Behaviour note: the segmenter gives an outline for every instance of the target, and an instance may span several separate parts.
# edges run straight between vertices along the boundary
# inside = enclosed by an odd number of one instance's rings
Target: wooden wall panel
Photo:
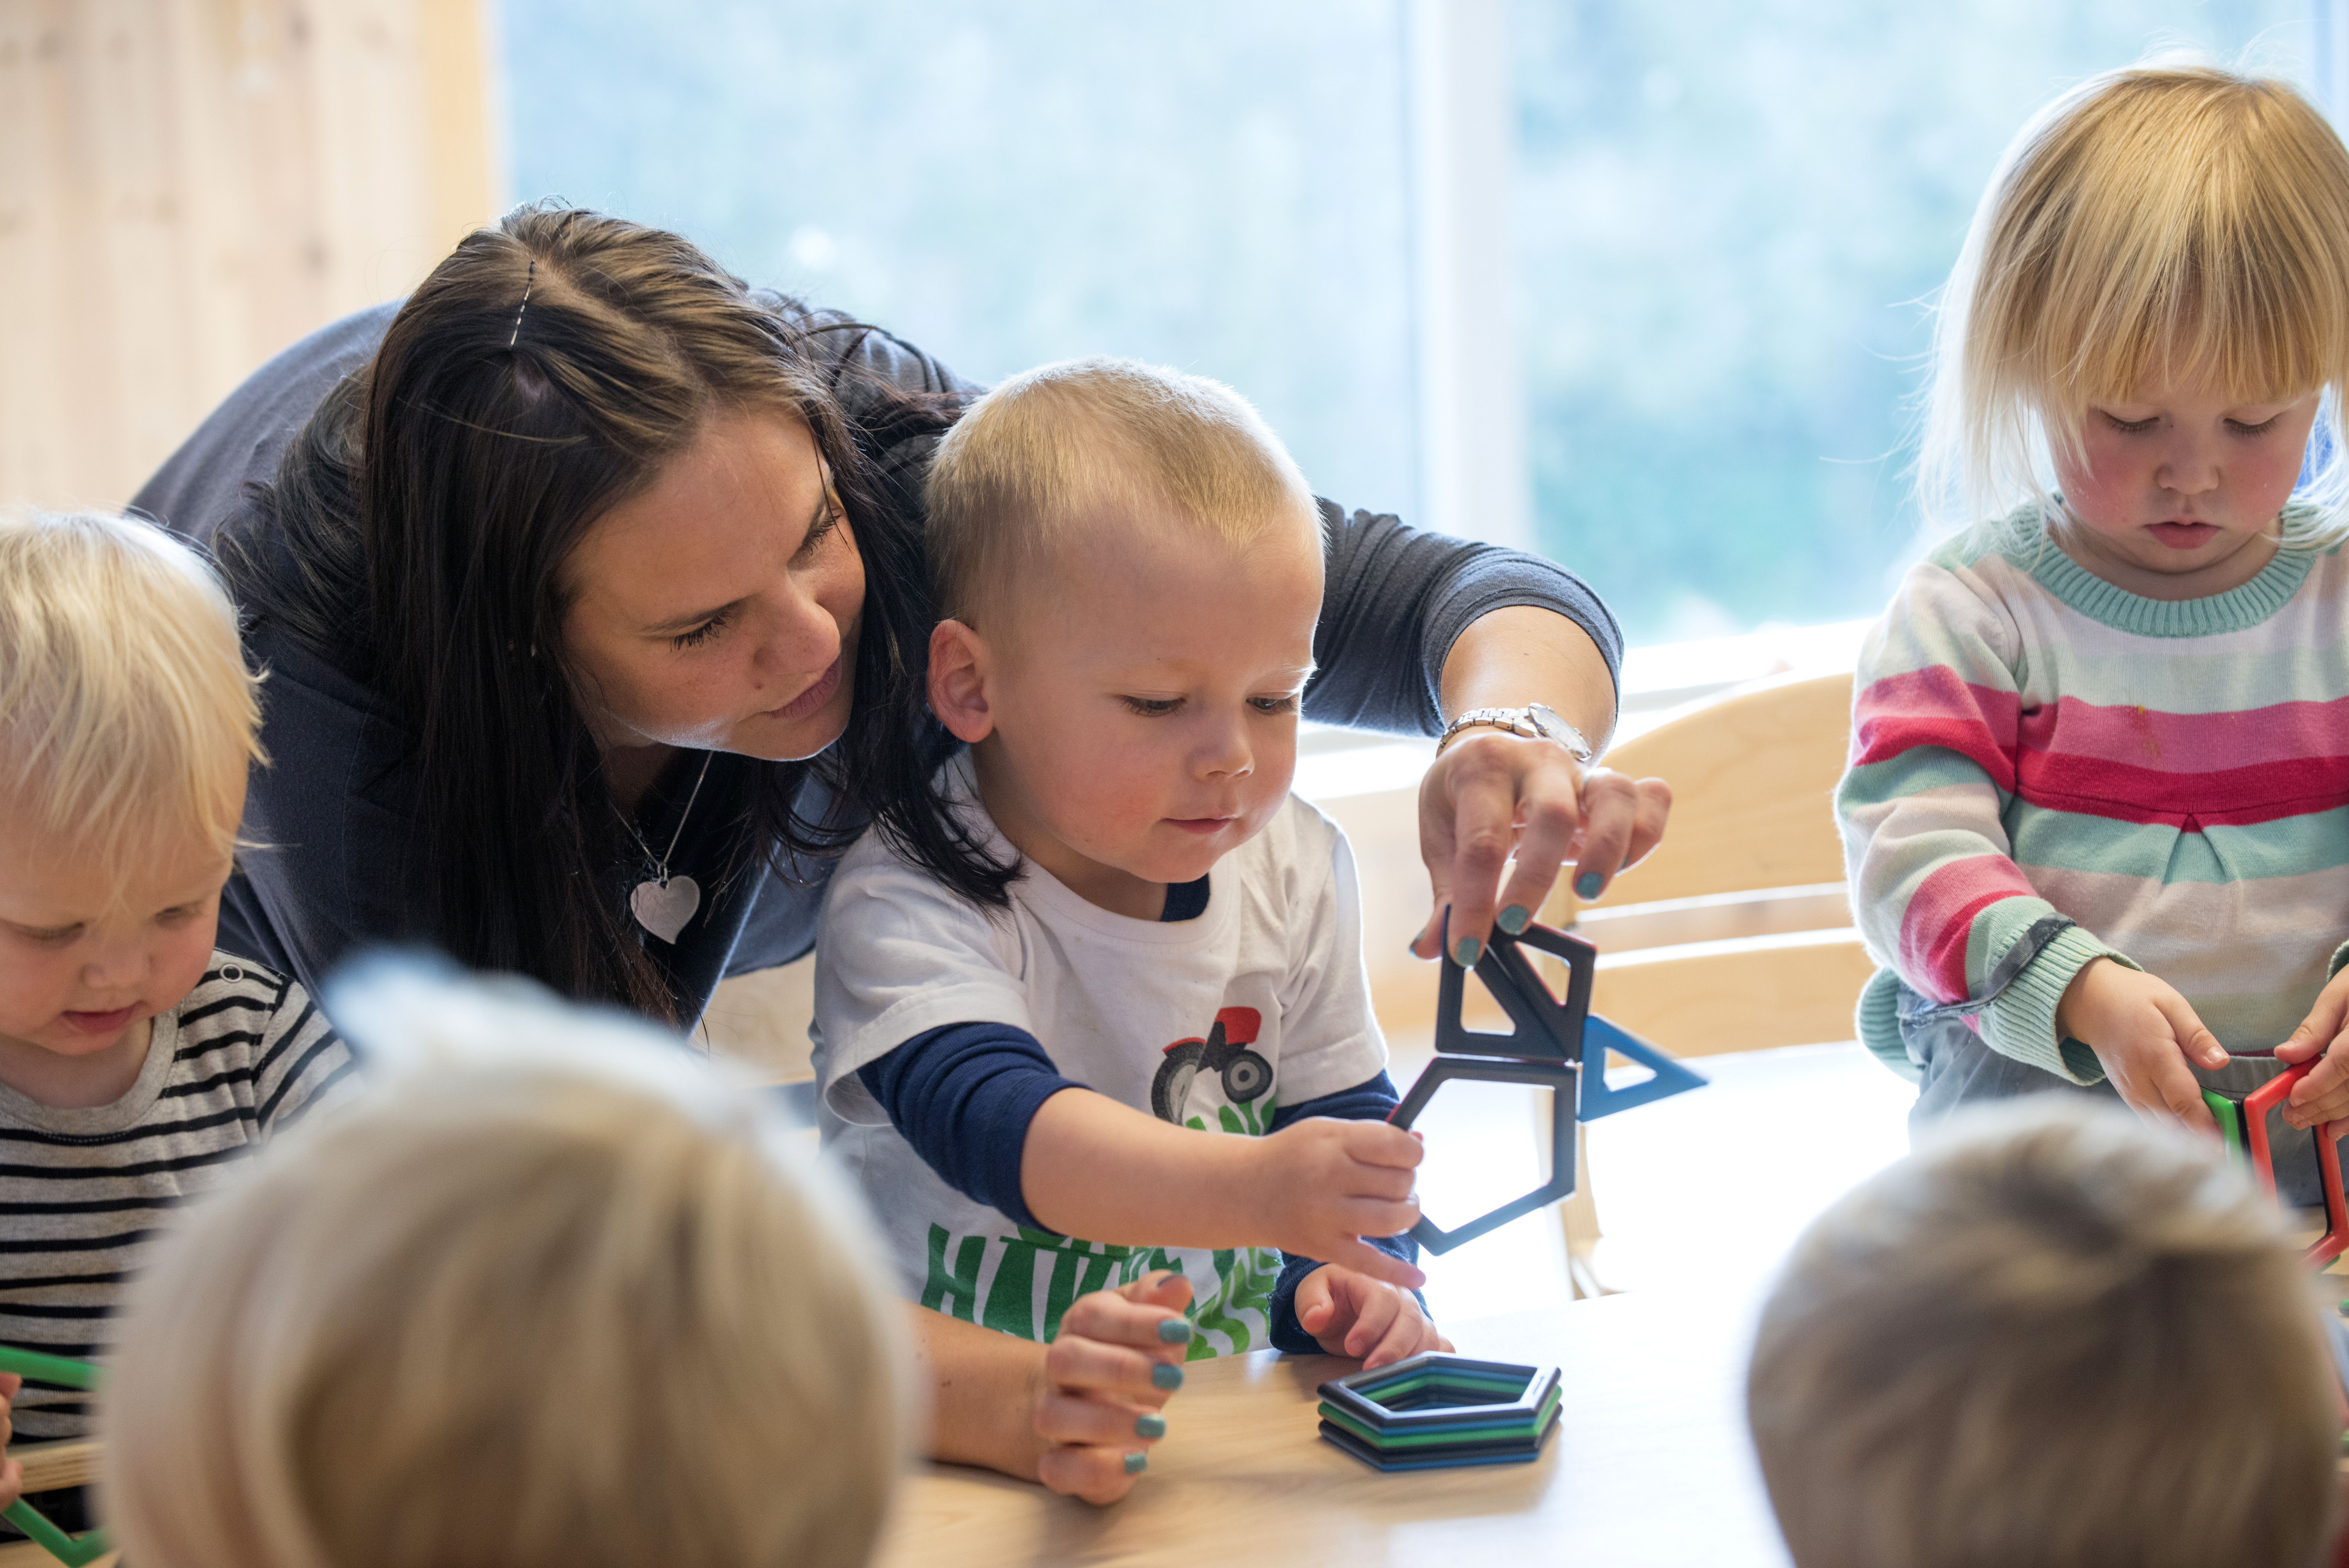
[[[110,504],[123,501],[216,400],[272,353],[335,317],[407,291],[466,229],[492,216],[499,185],[492,152],[482,0],[0,0],[0,504]]]

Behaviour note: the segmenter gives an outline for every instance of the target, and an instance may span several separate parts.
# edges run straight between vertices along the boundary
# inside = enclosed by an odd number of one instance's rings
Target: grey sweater
[[[247,655],[266,671],[263,742],[274,762],[252,779],[243,833],[250,843],[223,899],[220,943],[317,989],[322,974],[352,949],[376,942],[430,943],[427,899],[407,850],[417,831],[409,740],[380,695],[355,678],[336,649],[312,646],[264,616],[248,627]],[[1409,529],[1392,516],[1345,511],[1327,500],[1326,589],[1303,711],[1319,722],[1425,734],[1440,727],[1436,683],[1452,642],[1473,619],[1505,606],[1539,606],[1567,616],[1587,629],[1613,669],[1619,663],[1620,632],[1601,601],[1574,576],[1545,559]],[[298,342],[262,368],[220,406],[140,492],[132,506],[200,544],[254,520],[249,486],[272,481],[288,443],[333,389],[367,366],[398,307],[395,302],[348,317]],[[728,878],[752,760],[723,754],[711,760],[700,803],[686,819],[670,866],[716,890],[672,944],[648,941],[690,1021],[722,976],[786,962],[812,950],[828,864],[806,867],[801,882],[765,874]],[[978,392],[932,358],[888,335],[778,300],[812,329],[812,345],[844,368],[912,392]],[[667,844],[702,762],[689,757],[653,789],[637,818],[648,841]],[[917,436],[882,453],[882,470],[916,494],[936,439]],[[268,556],[272,571],[304,575],[309,567],[289,546]],[[842,380],[843,411],[857,421],[856,376]]]

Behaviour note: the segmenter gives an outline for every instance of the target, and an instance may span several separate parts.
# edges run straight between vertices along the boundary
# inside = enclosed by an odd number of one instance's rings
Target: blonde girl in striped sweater
[[[2349,151],[2289,85],[2198,66],[2152,66],[2097,78],[2056,100],[2019,135],[1983,201],[1945,298],[1922,471],[1927,504],[1970,524],[1909,572],[1860,658],[1851,758],[1837,798],[1859,924],[1879,967],[1859,1006],[1862,1039],[1920,1085],[1917,1118],[1971,1101],[2069,1085],[2116,1096],[2145,1116],[2211,1129],[2201,1088],[2247,1089],[2321,1052],[2330,1058],[2295,1089],[2284,1118],[2297,1127],[2349,1114],[2349,980],[2337,978],[2349,918],[2349,560],[2340,549],[2349,493],[2339,394],[2349,379]]]

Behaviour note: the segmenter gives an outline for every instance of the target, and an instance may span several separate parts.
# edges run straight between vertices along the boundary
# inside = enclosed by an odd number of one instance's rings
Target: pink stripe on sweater
[[[2014,786],[2014,762],[2009,749],[2018,731],[2020,700],[2016,693],[1970,684],[1947,666],[1930,666],[1870,682],[1856,701],[1851,764],[1856,767],[1889,760],[1917,747],[1942,747],[1961,753],[1982,767],[1999,789],[2011,792]]]
[[[2349,697],[2328,701],[2289,701],[2249,710],[2197,713],[2174,713],[2137,706],[2099,705],[2067,697],[2020,714],[2020,741],[2024,751],[2101,758],[2151,771],[2188,774],[2206,771],[2214,763],[2231,769],[2349,754]]]
[[[1921,880],[1902,912],[1898,970],[1912,981],[1920,976],[1939,1002],[1957,1002],[1968,995],[1967,954],[1971,921],[1984,908],[2010,897],[2038,896],[2013,861],[1995,854],[1959,858],[1938,867]]]
[[[2084,756],[2024,753],[2016,794],[2033,805],[2134,823],[2160,824],[2193,830],[2210,826],[2250,825],[2349,805],[2349,757],[2314,757],[2195,774],[2165,772]]]

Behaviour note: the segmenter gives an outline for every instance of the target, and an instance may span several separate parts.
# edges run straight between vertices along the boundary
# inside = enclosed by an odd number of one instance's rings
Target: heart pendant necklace
[[[665,854],[656,858],[633,822],[623,813],[620,817],[654,868],[652,877],[636,884],[627,902],[633,918],[649,934],[671,945],[698,911],[702,893],[693,877],[683,875],[670,877],[667,867],[708,773],[713,753],[705,753],[705,762]]]

